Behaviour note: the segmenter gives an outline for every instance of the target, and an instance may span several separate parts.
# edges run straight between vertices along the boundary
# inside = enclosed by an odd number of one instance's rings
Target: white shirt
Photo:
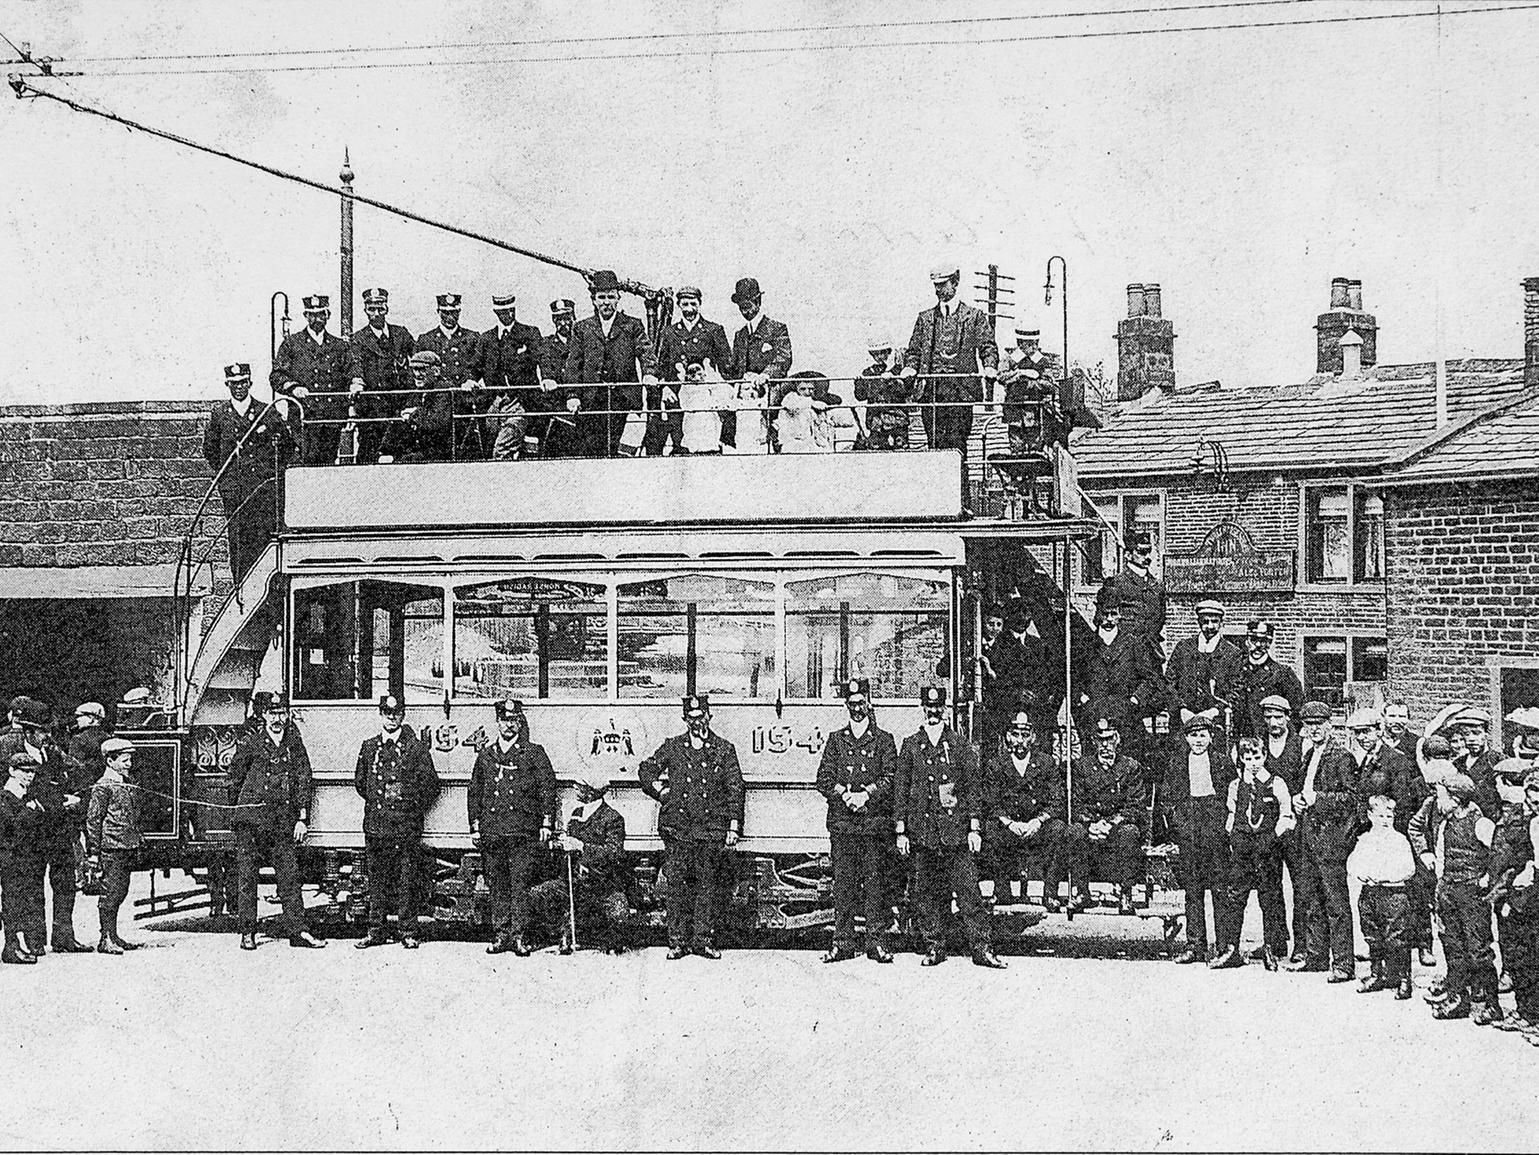
[[[452,329],[447,329],[441,323],[438,328],[440,332],[446,340],[452,340],[455,335],[460,331],[459,325]]]
[[[247,415],[251,408],[253,401],[252,396],[248,393],[243,401],[238,401],[232,397],[230,403],[235,412],[243,418]]]
[[[585,823],[602,804],[604,800],[601,796],[586,803],[580,804],[574,813],[574,819]]]
[[[1222,633],[1216,634],[1210,643],[1199,633],[1195,639],[1198,652],[1205,654],[1213,654],[1223,639]]]
[[[1019,757],[1012,753],[1011,756],[1012,765],[1019,777],[1024,777],[1029,770],[1031,762],[1029,753],[1026,757]]]
[[[1200,755],[1188,752],[1189,793],[1192,798],[1209,797],[1217,796],[1212,783],[1210,754],[1205,753]]]
[[[863,738],[870,726],[870,716],[857,722],[852,718],[849,724],[850,731],[855,738]]]
[[[619,314],[618,310],[607,322],[600,317],[600,322],[601,330],[607,341]]]
[[[380,735],[383,743],[393,744],[397,742],[402,732],[398,729],[394,731],[386,731],[382,730]]]
[[[318,346],[323,346],[326,334],[323,328],[319,333],[307,326],[305,330],[311,337]]]
[[[1391,827],[1374,827],[1359,837],[1348,861],[1349,874],[1365,883],[1379,883],[1384,884],[1403,883],[1411,879],[1415,872],[1415,861],[1409,842],[1405,836]]]
[[[944,724],[940,723],[931,724],[927,721],[922,724],[922,729],[929,739],[932,745],[938,744],[941,738],[941,734]]]

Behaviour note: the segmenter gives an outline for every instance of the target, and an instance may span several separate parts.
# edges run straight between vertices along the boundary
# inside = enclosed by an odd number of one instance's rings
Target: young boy
[[[1367,806],[1370,829],[1360,836],[1348,862],[1349,873],[1362,882],[1359,905],[1361,927],[1369,948],[1371,973],[1357,988],[1359,994],[1394,989],[1398,1000],[1411,998],[1410,897],[1410,890],[1417,866],[1408,839],[1394,828],[1395,799],[1378,793],[1369,798]]]
[[[7,781],[0,790],[0,892],[0,915],[4,924],[4,946],[0,962],[12,964],[35,964],[38,958],[27,949],[20,935],[34,916],[34,897],[29,881],[28,863],[33,858],[43,809],[38,801],[27,796],[40,765],[26,751],[17,751],[9,756]]]
[[[1475,803],[1476,786],[1469,776],[1456,772],[1444,775],[1437,783],[1434,794],[1417,814],[1420,818],[1429,807],[1436,809],[1420,827],[1421,838],[1414,847],[1423,865],[1436,874],[1435,906],[1440,923],[1447,970],[1442,1000],[1434,1004],[1433,1017],[1442,1020],[1471,1017],[1473,1003],[1475,1021],[1483,1026],[1503,1017],[1498,1000],[1491,927],[1491,909],[1483,899],[1480,883],[1487,870],[1494,826]]]
[[[1270,944],[1286,936],[1286,914],[1281,904],[1282,838],[1297,825],[1287,784],[1268,768],[1264,749],[1259,738],[1242,738],[1237,745],[1241,766],[1240,776],[1229,784],[1227,799],[1228,815],[1227,824],[1231,853],[1231,874],[1227,898],[1231,911],[1227,920],[1229,941],[1219,943],[1220,953],[1209,965],[1214,970],[1244,965],[1239,946],[1245,913],[1251,890],[1255,890],[1262,907],[1263,935],[1262,962],[1267,971],[1276,971],[1278,963]]]
[[[1511,977],[1516,1004],[1515,1013],[1495,1024],[1499,1028],[1522,1033],[1532,1045],[1539,1046],[1539,889],[1535,888],[1535,863],[1539,858],[1539,768],[1526,764],[1520,807],[1504,815],[1495,835],[1490,873],[1494,884],[1489,897],[1500,926],[1500,941],[1505,968]]]
[[[86,830],[88,853],[102,867],[103,887],[99,900],[100,937],[97,950],[104,955],[122,955],[124,951],[137,949],[140,944],[127,942],[119,936],[117,926],[118,911],[127,895],[134,859],[143,843],[137,794],[127,780],[132,768],[133,744],[113,736],[102,743],[105,771],[91,791]]]

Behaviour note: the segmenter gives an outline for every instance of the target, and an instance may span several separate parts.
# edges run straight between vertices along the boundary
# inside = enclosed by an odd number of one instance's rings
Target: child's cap
[[[1446,759],[1452,750],[1450,743],[1440,735],[1433,735],[1424,739],[1422,746],[1423,754],[1430,759]]]
[[[1438,782],[1452,797],[1461,802],[1468,802],[1474,799],[1476,791],[1475,784],[1468,775],[1455,771],[1442,777]]]

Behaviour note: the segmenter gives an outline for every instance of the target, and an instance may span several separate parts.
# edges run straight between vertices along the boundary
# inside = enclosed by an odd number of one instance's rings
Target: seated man
[[[1008,719],[1002,749],[989,761],[984,775],[988,820],[985,824],[985,861],[993,876],[995,904],[1012,902],[1011,880],[1020,880],[1022,901],[1026,898],[1026,871],[1028,858],[1036,853],[1045,856],[1050,874],[1062,840],[1064,796],[1061,772],[1051,759],[1036,747],[1035,728],[1029,713],[1023,708]],[[1062,909],[1055,894],[1044,894],[1044,905],[1050,912]]]
[[[625,819],[605,800],[611,782],[602,772],[583,768],[576,771],[576,792],[579,805],[573,810],[563,838],[558,841],[559,849],[572,856],[572,893],[569,897],[564,866],[560,877],[538,884],[530,894],[542,926],[559,929],[560,954],[571,954],[576,945],[572,938],[572,912],[574,907],[579,941],[618,954],[626,950],[627,925],[631,915],[629,888],[630,869],[625,856]]]
[[[453,393],[440,389],[442,365],[439,355],[427,350],[410,355],[410,369],[416,394],[404,398],[398,420],[388,424],[380,443],[379,462],[445,462],[453,459]]]
[[[1073,762],[1062,860],[1067,861],[1076,910],[1091,905],[1089,883],[1092,871],[1108,877],[1118,885],[1120,914],[1134,913],[1132,890],[1141,859],[1144,786],[1142,766],[1120,753],[1121,734],[1105,716],[1097,720],[1093,734],[1096,755]],[[1051,891],[1056,894],[1057,870]]]

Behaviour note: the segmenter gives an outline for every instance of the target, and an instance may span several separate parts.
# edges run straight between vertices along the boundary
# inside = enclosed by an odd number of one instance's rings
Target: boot
[[[1409,1000],[1412,996],[1413,990],[1410,976],[1408,973],[1401,976],[1395,991],[1395,998],[1398,1000]]]
[[[519,957],[526,957],[530,955],[531,949],[526,942],[522,934],[515,934],[512,938],[511,947],[514,954]]]
[[[892,964],[893,956],[890,950],[883,943],[877,943],[867,949],[867,957],[880,964]]]
[[[1208,963],[1208,968],[1216,970],[1243,967],[1245,961],[1236,946],[1231,945],[1223,948],[1217,956]]]
[[[837,945],[830,948],[821,958],[822,963],[835,963],[854,959],[857,953],[849,946]]]
[[[256,935],[253,933],[243,933],[240,937],[240,949],[247,951],[255,951],[257,948]]]
[[[124,950],[108,935],[103,935],[100,939],[97,948],[97,953],[108,955],[120,955],[124,954]]]
[[[696,956],[710,960],[719,960],[722,956],[720,950],[708,943],[698,945],[693,948],[693,952]]]
[[[922,966],[932,967],[941,964],[946,960],[947,956],[944,949],[941,945],[937,944],[930,947],[921,962]]]
[[[1463,991],[1452,992],[1445,1001],[1435,1007],[1432,1012],[1433,1018],[1440,1021],[1467,1018],[1471,1016],[1471,1005],[1468,995]]]
[[[513,944],[511,936],[499,932],[486,949],[486,954],[493,955],[509,952],[513,950]]]
[[[1418,948],[1417,959],[1419,965],[1425,968],[1433,968],[1436,964],[1435,956],[1431,948],[1426,946]]]
[[[294,948],[315,949],[321,949],[327,945],[325,941],[318,938],[307,930],[303,930],[289,937],[289,945]]]
[[[404,949],[413,950],[418,949],[420,945],[420,940],[415,932],[408,931],[402,935],[402,945]]]
[[[1175,958],[1174,962],[1180,966],[1206,962],[1206,944],[1188,944],[1184,951]]]
[[[22,948],[18,941],[13,940],[8,942],[0,953],[0,962],[8,964],[21,964],[28,965],[35,964],[37,960],[35,956]]]
[[[990,969],[1006,969],[1007,964],[1003,961],[987,946],[980,946],[971,954],[974,965]]]
[[[1277,972],[1279,964],[1277,957],[1270,947],[1264,945],[1261,949],[1261,961],[1266,972]]]
[[[666,956],[669,961],[676,961],[687,957],[690,953],[689,947],[680,944],[672,944]]]
[[[389,944],[390,938],[382,927],[371,927],[364,937],[355,944],[355,949],[364,950]]]
[[[1494,992],[1486,992],[1476,998],[1472,1018],[1476,1025],[1485,1026],[1492,1025],[1503,1020],[1504,1012],[1499,1002],[1498,997]]]
[[[139,949],[143,944],[130,942],[123,939],[114,932],[111,937],[114,944],[124,951],[131,951]]]
[[[92,953],[92,948],[79,942],[74,933],[72,926],[56,926],[53,930],[53,949],[58,953]]]

